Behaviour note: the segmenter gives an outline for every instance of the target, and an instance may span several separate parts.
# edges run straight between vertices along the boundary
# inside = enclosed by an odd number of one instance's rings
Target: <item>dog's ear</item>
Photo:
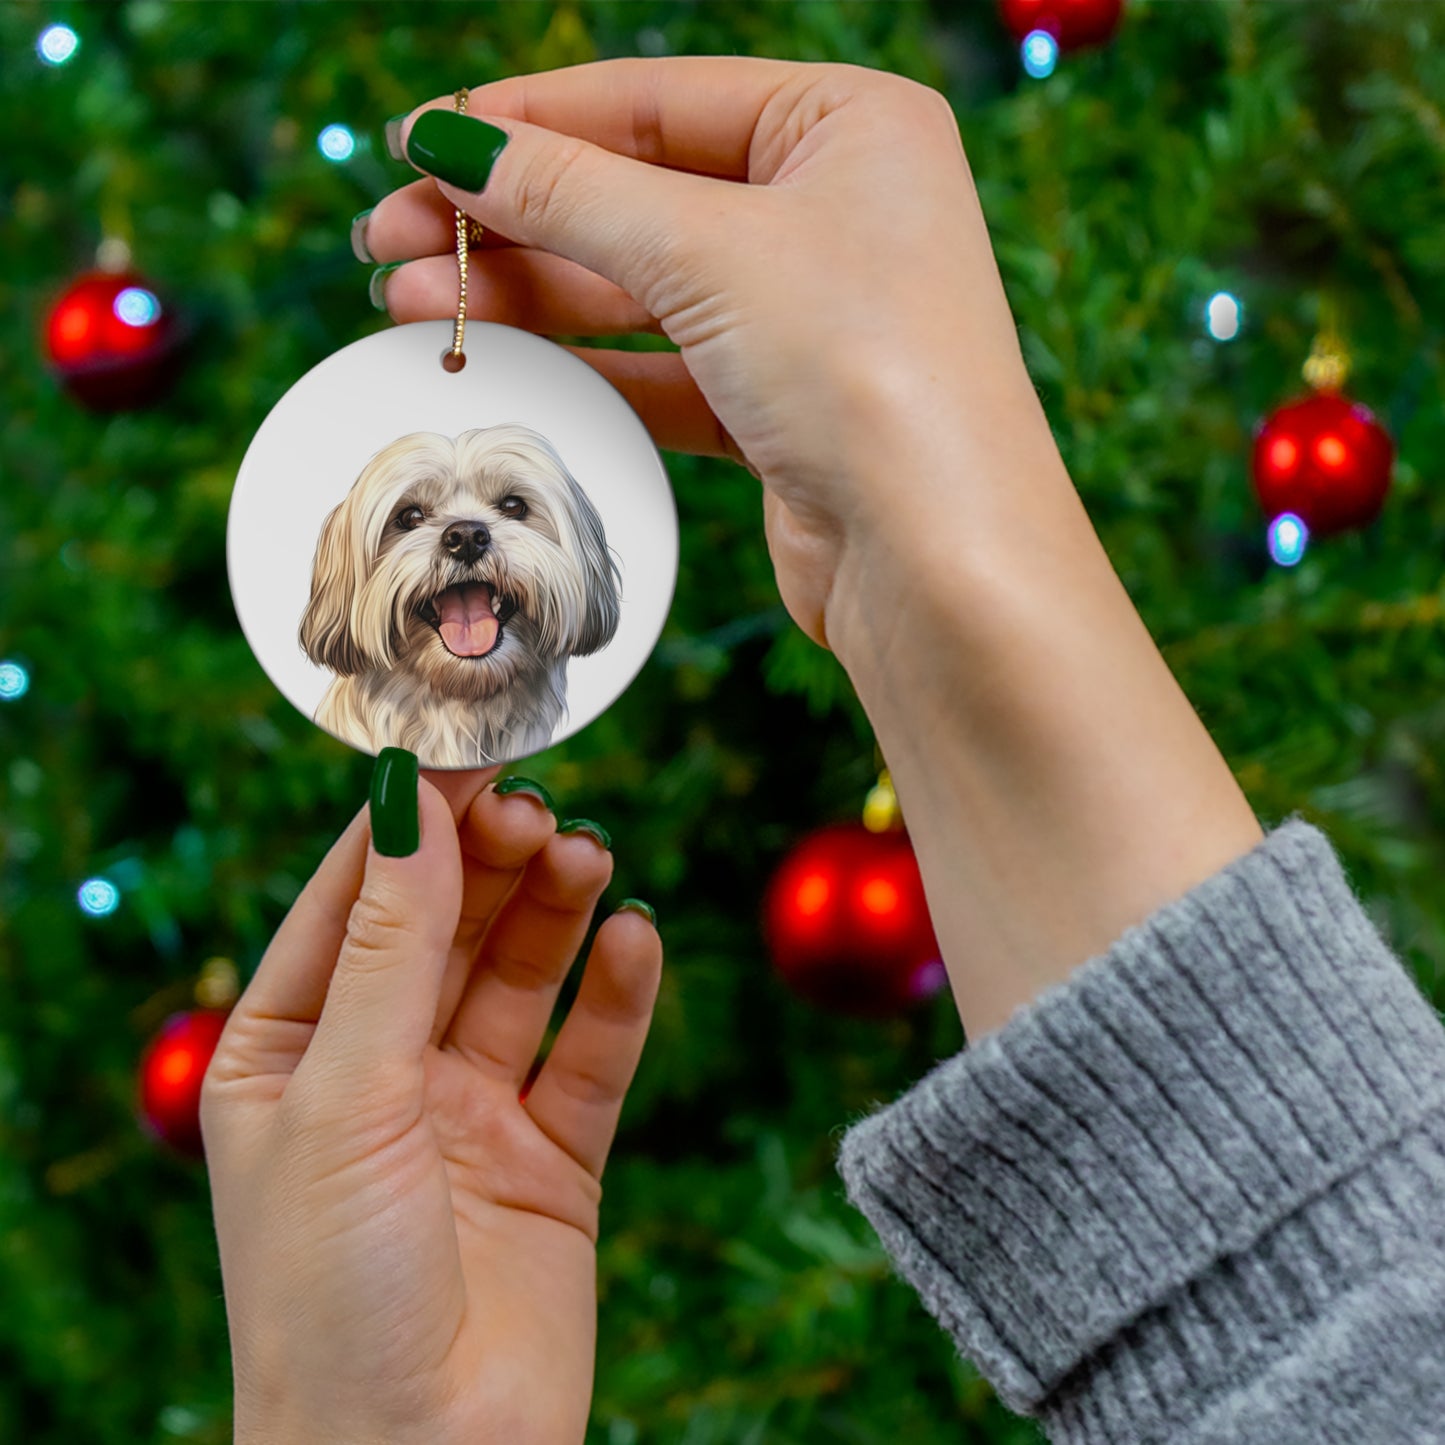
[[[575,510],[578,523],[577,538],[585,578],[586,606],[578,636],[571,648],[573,655],[586,655],[596,652],[612,640],[620,620],[620,572],[608,547],[600,515],[580,486],[569,477],[574,492]]]
[[[322,527],[313,564],[311,595],[300,624],[299,639],[302,649],[313,662],[342,676],[353,675],[368,670],[368,659],[354,637],[352,627],[352,606],[364,579],[350,537],[350,515],[346,500],[331,511]]]

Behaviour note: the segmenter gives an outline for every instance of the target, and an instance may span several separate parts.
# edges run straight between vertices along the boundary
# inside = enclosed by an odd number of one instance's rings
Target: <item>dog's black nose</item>
[[[449,554],[466,563],[475,562],[490,543],[490,534],[486,525],[480,522],[469,521],[455,524],[447,528],[442,537],[442,545]]]

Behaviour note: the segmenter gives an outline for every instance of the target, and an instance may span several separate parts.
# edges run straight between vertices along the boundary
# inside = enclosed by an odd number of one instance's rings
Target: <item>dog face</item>
[[[300,624],[300,644],[313,662],[344,676],[375,672],[407,672],[432,692],[456,701],[481,701],[529,680],[567,656],[593,653],[613,639],[620,616],[619,576],[595,508],[545,438],[523,426],[505,425],[467,431],[454,439],[428,432],[403,436],[375,455],[323,525],[313,567],[311,597]]]

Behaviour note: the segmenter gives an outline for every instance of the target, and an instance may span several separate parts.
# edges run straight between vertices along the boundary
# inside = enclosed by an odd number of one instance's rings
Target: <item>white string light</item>
[[[41,60],[48,65],[55,67],[63,65],[73,58],[79,47],[79,39],[75,31],[66,25],[56,24],[48,27],[42,32],[36,43],[36,51]]]
[[[324,157],[334,163],[341,163],[351,158],[355,151],[356,145],[354,134],[348,127],[338,124],[333,124],[325,127],[320,133],[317,141],[318,147]]]
[[[1271,521],[1268,531],[1268,548],[1272,559],[1279,565],[1288,567],[1298,564],[1304,555],[1309,539],[1308,527],[1299,516],[1291,512],[1280,513]]]
[[[1243,307],[1236,297],[1226,291],[1220,291],[1210,298],[1205,308],[1205,326],[1210,336],[1217,341],[1229,341],[1238,335],[1243,323]]]
[[[1024,69],[1031,77],[1041,79],[1050,76],[1056,68],[1059,54],[1058,41],[1046,30],[1038,29],[1029,33],[1021,44],[1021,57]]]

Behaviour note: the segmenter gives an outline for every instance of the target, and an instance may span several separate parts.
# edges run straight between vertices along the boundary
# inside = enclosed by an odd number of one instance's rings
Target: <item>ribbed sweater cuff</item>
[[[1153,1439],[1180,1394],[1206,1394],[1225,1361],[1265,1360],[1269,1335],[1297,1325],[1300,1308],[1320,1309],[1398,1234],[1400,1199],[1381,1194],[1373,1160],[1411,1156],[1415,1193],[1441,1184],[1440,1129],[1421,1126],[1445,1104],[1445,1030],[1359,904],[1326,835],[1293,816],[1251,851],[1136,927],[981,1042],[939,1065],[900,1099],[854,1125],[843,1138],[838,1162],[850,1199],[873,1224],[900,1273],[1013,1409],[1057,1417],[1067,1439]],[[1078,1422],[1108,1415],[1096,1430]]]

